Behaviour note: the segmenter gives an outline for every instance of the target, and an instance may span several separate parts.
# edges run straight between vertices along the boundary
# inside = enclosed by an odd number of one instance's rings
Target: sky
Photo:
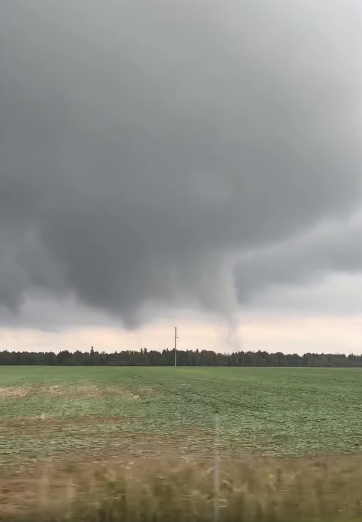
[[[360,0],[241,0],[36,0],[0,0],[0,350],[81,350],[162,349],[172,346],[173,326],[180,327],[179,349],[258,350],[293,352],[362,353],[362,10]]]

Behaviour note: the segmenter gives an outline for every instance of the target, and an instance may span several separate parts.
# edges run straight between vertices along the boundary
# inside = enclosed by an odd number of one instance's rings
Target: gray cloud
[[[244,288],[235,293],[233,272],[235,258],[306,232],[322,220],[350,215],[361,203],[361,79],[362,33],[359,20],[360,4],[357,0],[304,1],[297,4],[284,0],[262,1],[147,0],[61,1],[38,0],[34,2],[2,0],[1,17],[0,296],[3,305],[16,312],[30,293],[41,288],[56,296],[71,293],[85,303],[121,317],[127,326],[135,326],[149,315],[151,303],[193,307],[224,314],[232,313]],[[250,294],[263,287],[260,272],[250,270]],[[314,271],[312,258],[304,269]],[[283,276],[270,270],[278,282]]]
[[[235,272],[236,284],[239,300],[244,305],[265,301],[265,295],[280,291],[289,292],[288,287],[292,286],[294,294],[298,297],[298,291],[295,286],[303,287],[304,300],[311,292],[310,284],[324,284],[337,276],[342,279],[342,284],[350,283],[349,279],[356,276],[359,285],[358,276],[362,275],[362,216],[357,216],[354,220],[350,220],[348,228],[345,221],[321,226],[304,236],[295,240],[280,243],[268,248],[250,252],[239,260]],[[362,304],[359,292],[355,289],[359,312],[362,312]],[[334,303],[339,310],[343,311],[344,302]],[[286,300],[286,305],[289,306],[290,296]],[[341,279],[337,283],[341,291]],[[329,308],[329,303],[325,301],[325,307]],[[327,291],[334,291],[330,287]],[[266,302],[271,303],[267,297]]]
[[[250,300],[246,309],[249,316],[266,317],[270,318],[281,317],[287,321],[289,317],[333,317],[337,318],[360,317],[362,313],[361,297],[362,293],[362,274],[331,273],[319,279],[304,281],[295,281],[290,287],[286,284],[269,286],[267,291],[260,292]]]

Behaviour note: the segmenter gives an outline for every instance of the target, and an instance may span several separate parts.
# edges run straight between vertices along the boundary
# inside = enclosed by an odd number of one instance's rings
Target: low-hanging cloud
[[[362,214],[351,220],[347,228],[345,222],[321,226],[304,236],[297,239],[276,244],[271,247],[250,252],[239,260],[235,268],[235,279],[239,302],[246,305],[257,299],[272,288],[304,284],[308,285],[312,281],[322,282],[323,279],[336,274],[354,276],[362,274]]]
[[[2,0],[1,15],[0,303],[19,314],[23,301],[33,290],[44,289],[56,297],[70,293],[86,304],[119,316],[127,327],[137,326],[150,312],[152,304],[193,307],[229,316],[236,308],[245,283],[234,279],[234,261],[247,253],[307,232],[322,220],[341,219],[357,210],[362,202],[361,119],[361,83],[362,35],[359,0],[288,1],[180,0],[106,0],[20,1]],[[249,270],[247,283],[251,293],[265,286],[260,272]],[[305,270],[313,270],[313,259],[308,258]]]

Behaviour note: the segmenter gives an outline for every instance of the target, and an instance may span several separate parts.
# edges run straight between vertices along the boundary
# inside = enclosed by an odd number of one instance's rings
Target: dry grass
[[[212,460],[185,460],[140,459],[136,461],[80,463],[75,464],[67,462],[52,464],[33,470],[29,475],[0,480],[0,521],[53,522],[73,521],[82,522],[109,522],[205,521],[213,519],[214,496]],[[329,456],[318,459],[269,460],[263,459],[247,459],[243,461],[222,461],[218,500],[219,510],[219,521],[260,522],[315,522],[319,521],[350,522],[360,520],[362,515],[362,457]]]
[[[85,384],[71,385],[62,384],[22,387],[24,386],[4,386],[0,387],[0,398],[11,399],[21,398],[33,396],[39,396],[57,398],[100,398],[106,395],[110,395],[120,400],[139,400],[141,396],[153,396],[157,393],[151,386],[140,386],[136,395],[128,388],[119,384],[115,385],[106,385],[98,386],[92,383]]]
[[[24,397],[30,392],[31,388],[27,387],[15,386],[5,386],[7,387],[2,386],[1,388],[0,386],[0,397],[5,398],[11,398]]]

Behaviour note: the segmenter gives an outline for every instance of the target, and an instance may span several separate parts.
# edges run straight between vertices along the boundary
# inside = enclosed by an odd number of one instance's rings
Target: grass
[[[27,481],[14,479],[12,483],[6,482],[6,492],[0,479],[0,521],[5,522],[131,522],[205,521],[214,520],[213,516],[215,501],[218,508],[218,521],[259,522],[356,522],[362,518],[362,508],[360,486],[362,478],[362,460],[345,456],[338,458],[280,460],[274,459],[246,459],[242,461],[222,461],[219,496],[214,495],[212,461],[192,459],[188,460],[156,459],[151,461],[140,459],[121,463],[117,462],[89,463],[76,464],[68,462],[35,469]]]
[[[208,454],[214,438],[214,413],[217,408],[220,413],[220,453],[226,456],[262,455],[269,456],[312,455],[328,452],[359,452],[362,439],[362,403],[360,399],[362,372],[358,369],[307,369],[181,368],[27,367],[1,367],[0,372],[0,456],[2,460],[35,459],[57,455],[63,452],[98,451],[144,454],[143,440],[147,442],[149,456],[156,455],[160,451],[173,455]]]
[[[220,422],[219,445],[223,475],[220,502],[225,504],[219,515],[228,520],[293,520],[333,520],[355,520],[353,516],[360,516],[359,491],[362,475],[361,443],[362,405],[360,398],[362,372],[358,369],[189,368],[98,367],[0,367],[0,462],[2,471],[0,485],[0,514],[19,516],[26,502],[18,496],[24,489],[29,490],[28,477],[37,488],[32,494],[26,512],[28,518],[33,510],[35,520],[53,516],[58,520],[100,521],[127,520],[171,520],[206,519],[211,516],[213,500],[212,464],[215,410],[219,411]],[[155,512],[159,518],[144,518],[142,511]],[[172,473],[170,462],[179,471]],[[59,514],[59,497],[63,511]],[[167,511],[170,504],[176,512]]]

